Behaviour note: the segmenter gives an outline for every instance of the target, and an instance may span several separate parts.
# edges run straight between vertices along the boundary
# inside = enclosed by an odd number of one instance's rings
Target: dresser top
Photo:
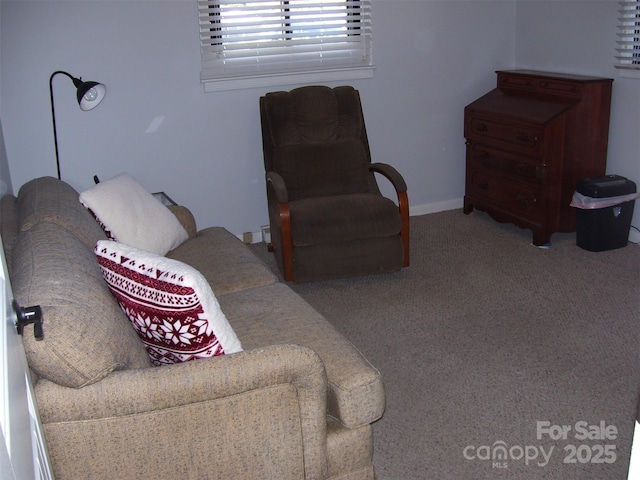
[[[479,98],[467,106],[464,111],[468,112],[489,113],[540,124],[544,124],[550,121],[554,118],[572,107],[578,101],[574,100],[548,100],[530,96],[523,96],[509,95],[499,89],[495,89]]]
[[[524,69],[522,70],[502,70],[496,71],[496,73],[513,74],[528,76],[533,76],[542,78],[559,79],[569,80],[579,82],[599,82],[606,81],[613,82],[614,79],[589,76],[578,75],[563,73],[549,72],[529,70]]]

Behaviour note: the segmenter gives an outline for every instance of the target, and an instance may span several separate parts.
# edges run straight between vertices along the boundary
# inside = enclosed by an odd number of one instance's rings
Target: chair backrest
[[[358,91],[349,86],[331,88],[324,86],[310,86],[295,89],[289,92],[275,92],[266,94],[260,101],[265,170],[279,172],[287,186],[290,200],[321,196],[370,192],[371,188],[368,167],[371,161],[370,154]]]

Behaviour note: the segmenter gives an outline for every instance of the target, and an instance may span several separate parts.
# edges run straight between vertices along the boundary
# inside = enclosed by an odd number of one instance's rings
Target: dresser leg
[[[463,203],[463,213],[469,215],[467,214],[471,214],[473,212],[474,208],[472,204],[468,203],[466,198],[465,196]]]
[[[551,233],[539,230],[533,230],[533,239],[532,241],[533,245],[541,247],[550,246],[551,242],[550,243]]]

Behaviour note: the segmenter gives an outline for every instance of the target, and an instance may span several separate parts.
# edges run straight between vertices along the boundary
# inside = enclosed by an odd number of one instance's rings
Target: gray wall
[[[233,232],[257,231],[267,220],[258,107],[258,97],[270,89],[253,89],[205,94],[199,80],[199,49],[195,0],[161,1],[3,1],[1,34],[2,70],[1,112],[14,189],[36,176],[56,175],[48,87],[49,74],[59,69],[107,84],[107,98],[94,111],[80,112],[75,101],[73,84],[64,76],[56,76],[54,84],[62,177],[79,190],[91,186],[94,173],[103,179],[127,170],[151,191],[164,190],[178,202],[190,206],[200,226],[223,225]],[[510,1],[437,1],[373,0],[375,78],[351,83],[360,89],[374,160],[392,163],[407,177],[413,212],[420,212],[420,206],[459,205],[464,191],[464,141],[462,133],[462,107],[494,85],[494,70],[513,66],[515,4]],[[144,133],[156,117],[165,118],[156,133]]]
[[[14,193],[13,191],[5,145],[1,117],[0,115],[0,197],[6,194],[10,194]],[[0,0],[0,19],[2,16],[2,3]],[[2,50],[0,47],[0,67],[2,63],[1,58]],[[1,75],[0,77],[0,93],[2,90]],[[0,24],[0,40],[1,38],[1,22]],[[1,104],[1,95],[0,97],[0,106]],[[2,220],[0,217],[0,223]]]
[[[2,1],[0,32],[0,111],[14,190],[33,177],[56,174],[48,88],[49,75],[57,69],[107,84],[107,99],[93,111],[81,112],[75,102],[73,85],[61,75],[54,82],[62,177],[80,191],[92,185],[93,174],[104,179],[127,170],[151,191],[162,190],[194,211],[199,226],[223,225],[233,232],[256,231],[267,221],[257,98],[273,88],[204,93],[199,80],[199,49],[195,0],[152,1]],[[620,79],[612,67],[617,5],[615,1],[431,0],[373,0],[375,73],[372,79],[349,82],[360,90],[374,160],[394,164],[407,179],[413,214],[460,206],[464,190],[464,142],[462,130],[463,106],[493,87],[496,69],[527,67],[615,77],[610,170],[640,182],[637,135],[640,80]],[[156,117],[163,120],[155,133],[145,133]],[[635,99],[635,111],[623,103]],[[575,8],[579,14],[569,17],[569,8]],[[282,85],[284,90],[298,85]]]
[[[2,124],[0,119],[0,198],[6,194],[13,194],[12,184],[6,152],[3,133]],[[0,220],[1,223],[1,217]]]

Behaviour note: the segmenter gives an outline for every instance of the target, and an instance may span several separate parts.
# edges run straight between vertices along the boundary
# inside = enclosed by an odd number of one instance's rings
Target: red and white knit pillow
[[[155,365],[170,364],[242,351],[241,343],[220,308],[219,304],[208,283],[197,270],[179,261],[159,256],[140,249],[109,240],[99,240],[94,250],[103,275],[111,292],[131,321]]]

